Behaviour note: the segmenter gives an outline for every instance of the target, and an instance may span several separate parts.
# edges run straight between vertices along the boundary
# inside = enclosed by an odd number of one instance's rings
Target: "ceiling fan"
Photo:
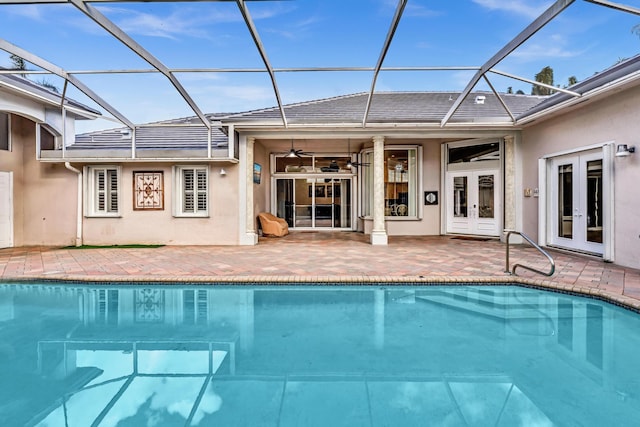
[[[309,156],[313,154],[314,153],[306,152],[301,149],[295,149],[293,143],[293,139],[291,139],[291,149],[286,153],[285,157],[292,158],[297,157],[299,158],[303,156]]]
[[[347,167],[352,167],[356,168],[360,166],[369,166],[370,164],[371,163],[362,162],[354,161],[356,162],[351,161],[350,141],[350,137],[348,140],[348,156]]]

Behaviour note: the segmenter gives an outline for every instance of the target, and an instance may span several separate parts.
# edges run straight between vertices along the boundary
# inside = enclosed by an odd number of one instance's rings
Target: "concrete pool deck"
[[[54,280],[101,282],[158,282],[275,283],[338,283],[361,284],[388,283],[517,283],[592,295],[640,310],[640,270],[621,267],[596,258],[558,251],[550,251],[557,265],[553,277],[544,277],[519,268],[517,277],[505,273],[505,244],[495,240],[469,240],[450,236],[390,237],[388,246],[373,246],[369,244],[369,236],[358,233],[294,232],[283,238],[261,237],[257,246],[166,246],[155,248],[114,248],[76,249],[45,247],[0,248],[0,282]],[[510,264],[521,263],[545,271],[550,270],[547,260],[529,245],[511,245]]]

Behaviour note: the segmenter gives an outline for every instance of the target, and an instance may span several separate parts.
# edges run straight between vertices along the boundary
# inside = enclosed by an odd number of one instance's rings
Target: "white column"
[[[253,178],[254,150],[255,138],[251,137],[247,137],[245,147],[245,169],[244,178],[240,185],[244,185],[245,189],[245,218],[244,231],[241,243],[243,245],[256,245],[258,242],[258,235],[256,232],[254,206],[254,187]]]
[[[504,155],[505,159],[504,163],[505,167],[504,178],[504,186],[505,186],[503,207],[504,205],[504,229],[511,230],[516,230],[516,173],[515,148],[514,137],[510,135],[504,137]]]
[[[388,245],[388,238],[385,226],[385,217],[384,202],[385,198],[384,189],[384,177],[385,173],[384,166],[384,136],[376,136],[373,138],[374,148],[374,159],[373,163],[374,171],[373,206],[373,227],[371,235],[371,245]]]

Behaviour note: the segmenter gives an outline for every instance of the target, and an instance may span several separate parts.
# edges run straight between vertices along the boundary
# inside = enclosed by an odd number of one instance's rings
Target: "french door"
[[[551,230],[550,241],[552,245],[598,254],[603,254],[604,195],[603,190],[603,155],[601,150],[595,152],[559,157],[551,160],[550,165],[551,176],[548,202],[551,207],[550,224]]]
[[[446,229],[447,233],[471,234],[477,235],[496,236],[500,234],[500,207],[499,175],[497,170],[484,170],[482,171],[468,171],[448,172],[446,189],[447,193],[447,225]]]
[[[277,216],[285,219],[290,227],[301,229],[352,229],[352,178],[326,178],[276,178],[276,195],[275,199]]]

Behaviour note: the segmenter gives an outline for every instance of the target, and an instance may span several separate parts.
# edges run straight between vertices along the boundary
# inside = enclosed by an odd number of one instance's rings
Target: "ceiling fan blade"
[[[369,164],[371,163],[353,162],[350,164],[356,167],[363,166],[367,167],[371,165]]]

